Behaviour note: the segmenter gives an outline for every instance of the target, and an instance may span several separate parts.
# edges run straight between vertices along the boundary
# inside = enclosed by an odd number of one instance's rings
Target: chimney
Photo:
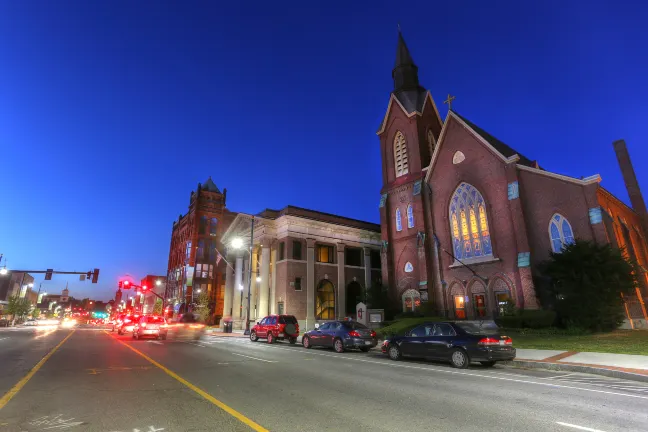
[[[648,213],[632,164],[626,144],[624,140],[616,140],[613,144],[621,171],[624,179],[625,184],[630,200],[632,207],[641,219],[644,236],[648,236]]]

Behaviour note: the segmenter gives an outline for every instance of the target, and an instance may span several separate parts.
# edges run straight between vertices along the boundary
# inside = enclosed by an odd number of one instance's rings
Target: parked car
[[[23,323],[23,326],[36,326],[37,324],[37,320],[32,318],[27,320]]]
[[[179,316],[177,320],[169,324],[169,338],[188,340],[199,340],[204,333],[206,328],[205,324],[201,323],[195,315],[191,313],[187,313]]]
[[[499,329],[493,321],[458,321],[456,322],[431,322],[420,325],[409,331],[403,336],[395,336],[387,338],[382,345],[382,352],[387,354],[393,360],[399,360],[404,356],[434,359],[448,361],[456,368],[467,368],[471,362],[480,362],[483,366],[491,367],[498,361],[509,361],[514,359],[516,355],[516,350],[512,345],[512,338],[500,334]]]
[[[302,344],[306,349],[315,346],[333,347],[335,351],[339,353],[343,352],[347,349],[356,348],[366,352],[377,345],[376,332],[370,329],[364,325],[355,321],[346,320],[344,321],[334,321],[324,323],[314,330],[305,333],[302,339]]]
[[[251,329],[250,336],[250,340],[255,342],[260,338],[266,338],[268,343],[272,344],[277,340],[283,340],[287,339],[291,344],[295,344],[299,335],[299,325],[297,319],[291,315],[270,315],[257,322],[256,325]]]
[[[9,327],[11,321],[5,318],[0,318],[0,327]]]
[[[156,339],[161,339],[165,340],[167,338],[168,330],[168,326],[164,318],[159,316],[143,316],[134,324],[132,339],[138,339],[146,337],[152,337]]]
[[[136,322],[139,318],[139,315],[122,315],[113,325],[112,331],[117,331],[118,335],[122,335],[133,331]]]

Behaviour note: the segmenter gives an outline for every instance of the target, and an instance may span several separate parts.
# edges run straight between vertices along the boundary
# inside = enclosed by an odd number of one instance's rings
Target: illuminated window
[[[315,311],[317,320],[330,320],[335,319],[335,297],[334,288],[331,282],[327,280],[322,280],[318,286],[316,296],[316,300]]]
[[[396,177],[399,177],[408,173],[408,158],[406,141],[404,136],[399,130],[395,136],[393,145],[394,151],[394,158]]]
[[[408,205],[407,210],[407,216],[408,228],[413,228],[414,226],[414,221],[413,210],[411,205]]]
[[[574,243],[574,238],[572,229],[570,223],[561,214],[554,214],[549,225],[549,232],[552,251],[556,253],[560,253],[564,246]]]
[[[401,210],[397,208],[396,211],[395,215],[396,221],[396,230],[398,231],[402,231]]]
[[[492,248],[485,206],[485,202],[482,195],[473,186],[466,183],[461,183],[451,198],[449,209],[453,248],[455,258],[460,259],[473,258],[485,256],[492,256]]]
[[[333,248],[332,246],[322,245],[318,245],[317,248],[317,262],[328,263],[333,263]]]

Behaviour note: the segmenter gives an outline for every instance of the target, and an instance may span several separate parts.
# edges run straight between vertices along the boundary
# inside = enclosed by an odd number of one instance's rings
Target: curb
[[[561,371],[576,372],[592,374],[615,378],[644,382],[648,383],[648,375],[646,375],[601,367],[580,365],[574,364],[556,363],[528,360],[512,360],[514,361],[498,362],[501,364],[519,368],[536,369],[540,369],[556,371]]]

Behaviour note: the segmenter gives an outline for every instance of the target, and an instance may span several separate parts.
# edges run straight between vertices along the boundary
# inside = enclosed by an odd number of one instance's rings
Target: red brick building
[[[222,193],[210,178],[203,184],[199,183],[196,191],[191,191],[188,211],[185,215],[181,215],[173,224],[168,264],[168,272],[166,280],[166,306],[170,307],[172,312],[183,313],[198,289],[206,292],[210,295],[213,319],[218,319],[223,307],[225,265],[223,261],[217,262],[217,250],[224,250],[220,240],[222,234],[236,215],[226,209],[226,188]]]
[[[546,171],[537,162],[526,157],[451,109],[443,121],[430,93],[419,84],[417,68],[400,33],[393,75],[394,86],[383,121],[377,133],[381,146],[383,181],[380,204],[383,280],[388,281],[394,301],[402,304],[403,310],[410,310],[421,302],[433,301],[440,313],[459,318],[495,315],[506,300],[511,299],[517,306],[532,309],[539,307],[532,275],[537,264],[548,257],[550,250],[559,251],[563,245],[580,238],[627,247],[628,254],[646,269],[646,209],[623,141],[614,144],[634,210],[600,186],[601,178],[597,175],[581,178],[574,178]],[[647,295],[645,274],[640,276],[643,291],[637,299]]]

